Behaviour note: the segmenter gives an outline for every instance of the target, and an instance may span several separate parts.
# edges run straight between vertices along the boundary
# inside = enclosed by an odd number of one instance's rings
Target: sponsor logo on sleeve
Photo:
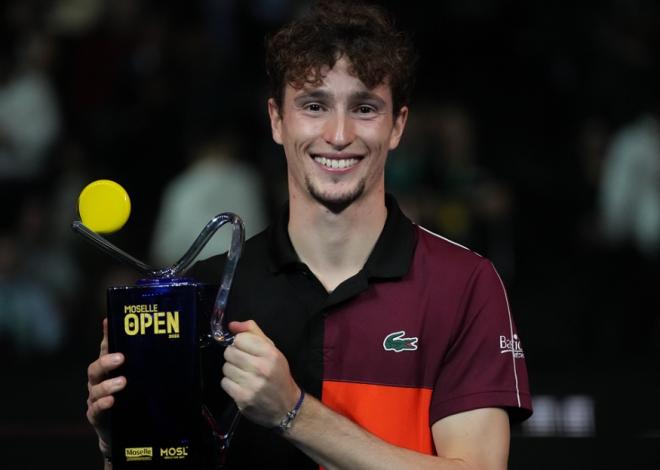
[[[499,336],[499,345],[501,354],[510,353],[512,354],[514,358],[524,358],[524,353],[521,344],[520,340],[517,334],[514,334],[512,340],[503,335]]]
[[[402,330],[388,334],[385,338],[383,342],[383,346],[386,351],[393,351],[397,352],[408,351],[412,351],[417,350],[418,337],[405,338],[405,331]]]

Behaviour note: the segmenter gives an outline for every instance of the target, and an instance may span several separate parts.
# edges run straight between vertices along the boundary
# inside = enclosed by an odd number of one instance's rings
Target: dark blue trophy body
[[[234,340],[223,327],[223,319],[228,293],[243,242],[243,228],[239,218],[232,214],[221,214],[210,222],[184,257],[173,267],[157,271],[132,258],[78,222],[74,222],[74,229],[105,251],[150,275],[133,286],[110,287],[107,292],[109,352],[123,352],[125,361],[116,374],[126,376],[126,388],[115,395],[115,401],[110,414],[112,459],[113,469],[220,469],[234,429],[240,416],[233,402],[219,405],[222,356],[223,348]],[[234,234],[221,284],[217,285],[204,284],[175,275],[184,271],[218,228],[227,221],[234,223]]]
[[[207,462],[212,454],[202,441],[203,434],[210,431],[202,420],[202,369],[200,347],[200,336],[209,334],[208,321],[217,287],[197,285],[193,280],[178,279],[143,281],[132,287],[113,287],[108,289],[109,352],[121,351],[127,360],[117,373],[126,377],[129,386],[117,395],[111,416],[113,468],[171,468],[194,469],[203,468],[202,461]],[[215,380],[220,380],[222,374],[218,369]]]

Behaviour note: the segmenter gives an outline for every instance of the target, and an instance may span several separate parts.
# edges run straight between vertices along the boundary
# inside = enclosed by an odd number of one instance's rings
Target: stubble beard
[[[305,177],[305,181],[309,194],[319,203],[325,207],[334,214],[338,214],[342,212],[354,202],[360,198],[365,191],[366,183],[365,179],[361,179],[355,187],[344,194],[332,195],[322,193],[312,182],[309,177]]]

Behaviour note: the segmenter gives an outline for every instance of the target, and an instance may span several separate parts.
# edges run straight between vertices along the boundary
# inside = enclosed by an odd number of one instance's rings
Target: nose
[[[353,140],[355,138],[353,124],[349,116],[343,111],[337,111],[329,116],[324,129],[324,137],[325,141],[337,149],[342,149],[348,146]]]

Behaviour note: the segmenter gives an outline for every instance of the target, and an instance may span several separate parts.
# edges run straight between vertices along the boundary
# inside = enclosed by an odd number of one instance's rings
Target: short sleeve
[[[430,423],[434,422],[444,417],[461,412],[479,408],[494,407],[506,408],[512,421],[522,421],[531,415],[532,409],[523,347],[512,317],[504,284],[490,261],[483,259],[477,266],[467,282],[457,313],[456,330],[435,382],[430,410]]]

